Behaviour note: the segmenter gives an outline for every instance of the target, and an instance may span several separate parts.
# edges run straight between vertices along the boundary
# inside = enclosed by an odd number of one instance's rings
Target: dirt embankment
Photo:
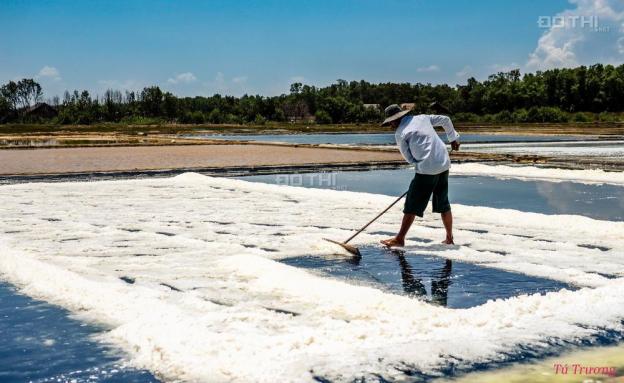
[[[394,163],[398,166],[405,163],[398,152],[390,152],[309,147],[302,147],[294,145],[230,144],[204,145],[185,146],[142,146],[120,147],[65,148],[30,150],[0,150],[0,176],[23,175],[129,171],[177,169],[247,168],[253,168],[277,166],[297,166],[341,164],[348,165],[359,164]]]

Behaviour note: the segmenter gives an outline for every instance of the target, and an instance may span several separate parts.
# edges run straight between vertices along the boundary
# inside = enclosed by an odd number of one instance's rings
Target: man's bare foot
[[[442,240],[442,244],[453,245],[454,245],[454,242],[452,237],[447,237],[443,242]]]
[[[388,247],[403,247],[404,245],[404,241],[399,240],[395,237],[393,238],[392,238],[380,241],[382,244]]]

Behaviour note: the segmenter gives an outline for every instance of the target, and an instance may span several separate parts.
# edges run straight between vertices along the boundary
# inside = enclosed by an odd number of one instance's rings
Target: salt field
[[[0,43],[0,383],[624,383],[624,0],[479,1],[152,1],[0,0],[0,21],[4,31]]]
[[[164,381],[351,381],[355,380],[420,381],[501,366],[508,362],[541,358],[591,344],[609,344],[622,340],[624,313],[624,231],[621,174],[596,171],[565,171],[527,167],[454,165],[451,188],[456,232],[456,246],[440,245],[443,233],[438,217],[429,213],[414,225],[402,252],[388,252],[376,244],[396,230],[402,211],[398,205],[353,242],[363,248],[362,259],[354,259],[323,238],[343,239],[388,204],[409,180],[409,170],[339,173],[328,185],[298,184],[297,174],[278,178],[225,179],[189,173],[169,178],[84,182],[35,183],[0,186],[5,218],[0,224],[0,276],[24,294],[70,311],[73,319],[96,327],[83,334],[97,333],[97,341],[115,349],[109,363],[132,375],[147,370]],[[105,376],[89,380],[78,376],[77,381],[105,381]],[[56,339],[49,334],[39,340]]]

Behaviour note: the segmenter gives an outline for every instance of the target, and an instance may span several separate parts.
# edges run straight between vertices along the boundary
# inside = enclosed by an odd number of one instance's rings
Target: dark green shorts
[[[433,212],[438,213],[442,213],[450,211],[451,209],[448,197],[448,178],[449,170],[436,175],[415,174],[414,178],[411,182],[408,192],[406,196],[404,211],[405,214],[414,214],[420,217],[423,217],[424,212],[432,195],[433,195]]]

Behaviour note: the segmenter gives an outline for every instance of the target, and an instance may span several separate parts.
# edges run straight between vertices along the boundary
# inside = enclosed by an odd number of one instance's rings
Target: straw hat
[[[384,109],[385,119],[382,123],[381,126],[385,126],[389,124],[390,122],[401,118],[410,112],[410,110],[402,110],[399,105],[395,104],[393,104]]]

